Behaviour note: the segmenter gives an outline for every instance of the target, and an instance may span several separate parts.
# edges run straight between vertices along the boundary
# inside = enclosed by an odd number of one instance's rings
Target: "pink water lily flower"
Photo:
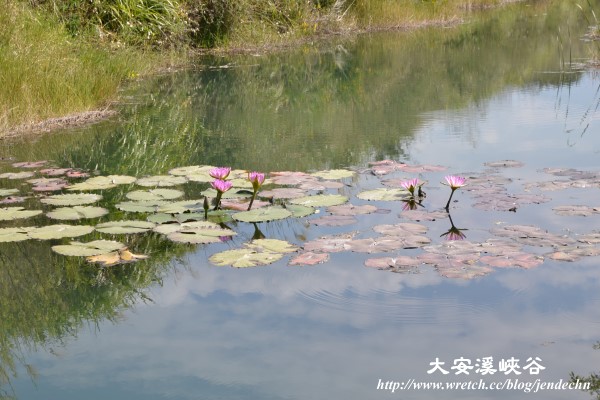
[[[209,175],[214,178],[220,180],[225,180],[229,175],[231,171],[231,167],[218,167],[214,168],[209,171]]]
[[[446,183],[442,182],[442,183],[446,184],[452,188],[454,190],[459,188],[465,186],[466,179],[463,177],[451,175],[447,175],[449,176],[445,176]]]
[[[411,193],[411,195],[414,195],[414,190],[421,185],[419,185],[419,181],[417,178],[413,178],[415,179],[412,179],[400,182],[400,185]]]
[[[264,182],[265,180],[265,174],[254,171],[249,173],[248,174],[248,178],[251,183],[252,183],[254,191],[256,192]]]
[[[211,182],[211,186],[221,194],[229,190],[233,186],[232,182],[219,179],[214,180],[216,181]]]

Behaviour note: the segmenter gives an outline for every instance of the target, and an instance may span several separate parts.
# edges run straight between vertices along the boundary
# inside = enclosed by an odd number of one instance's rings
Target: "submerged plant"
[[[215,181],[211,182],[211,186],[217,191],[217,197],[216,197],[214,210],[216,210],[220,207],[221,198],[224,192],[228,191],[233,185],[231,182],[219,179],[215,179]]]
[[[251,208],[256,197],[258,191],[264,182],[265,181],[265,177],[264,173],[260,173],[255,171],[248,173],[248,179],[251,183],[253,188],[253,194],[251,199],[247,210],[250,211]]]
[[[449,207],[453,194],[455,190],[461,187],[465,186],[466,179],[463,177],[451,175],[447,175],[449,176],[445,176],[445,178],[446,182],[442,182],[442,184],[448,185],[451,189],[451,193],[447,203],[445,207],[446,211],[449,211]]]

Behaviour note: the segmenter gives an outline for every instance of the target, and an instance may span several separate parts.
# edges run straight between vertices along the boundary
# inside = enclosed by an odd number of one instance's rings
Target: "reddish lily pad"
[[[305,251],[324,253],[333,253],[345,251],[349,251],[351,248],[350,243],[354,235],[355,234],[343,234],[345,235],[325,236],[305,243],[303,247]]]
[[[12,196],[7,196],[9,197],[5,197],[0,200],[0,204],[12,204],[24,202],[28,197]]]
[[[306,252],[302,252],[294,257],[289,261],[289,265],[294,266],[308,265],[311,266],[324,263],[328,261],[330,257],[329,254],[325,253]]]
[[[41,167],[45,165],[48,161],[44,160],[40,161],[28,162],[21,162],[13,163],[12,166],[16,168],[25,168],[32,169]]]
[[[360,206],[349,204],[345,204],[343,205],[331,206],[327,208],[328,212],[334,215],[345,216],[352,216],[372,213],[378,211],[377,207],[370,205],[358,205]]]
[[[324,216],[320,218],[314,219],[310,221],[311,224],[319,226],[343,226],[352,224],[358,222],[354,217],[350,216],[332,215]]]
[[[519,168],[524,166],[524,163],[514,160],[502,160],[500,161],[487,162],[483,164],[485,165],[494,168]]]
[[[399,217],[415,221],[434,221],[440,219],[444,219],[448,217],[448,215],[446,212],[436,211],[429,212],[420,210],[407,210],[400,213]]]
[[[553,208],[553,210],[556,214],[566,216],[589,216],[597,214],[600,214],[600,207],[592,207],[581,205],[574,205],[570,206],[558,206]]]
[[[408,236],[424,234],[428,231],[428,228],[424,225],[412,223],[400,223],[392,225],[378,225],[372,228],[373,230],[384,235],[408,237]]]
[[[398,256],[394,257],[371,258],[366,260],[364,264],[365,266],[382,270],[391,270],[395,272],[409,273],[413,273],[417,271],[417,268],[422,262],[416,258],[407,256]]]
[[[46,168],[48,169],[43,169],[39,171],[41,174],[49,176],[62,176],[71,171],[73,169],[69,168]]]
[[[273,183],[280,185],[296,186],[309,181],[316,181],[316,178],[308,174],[301,172],[297,172],[284,171],[280,172],[272,172],[271,174]]]
[[[307,196],[307,191],[296,188],[276,188],[266,191],[260,191],[259,196],[263,198],[286,199],[292,199]]]

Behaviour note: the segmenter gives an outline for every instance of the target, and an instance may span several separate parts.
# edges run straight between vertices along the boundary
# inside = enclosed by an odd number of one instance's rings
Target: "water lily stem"
[[[449,211],[449,207],[453,194],[455,191],[455,189],[452,189],[451,194],[445,207],[445,209],[448,213]]]
[[[258,193],[254,192],[250,201],[247,211],[250,211],[257,194]]]
[[[215,203],[215,206],[213,210],[216,211],[219,209],[222,195],[222,192],[218,191],[217,190],[217,195]]]

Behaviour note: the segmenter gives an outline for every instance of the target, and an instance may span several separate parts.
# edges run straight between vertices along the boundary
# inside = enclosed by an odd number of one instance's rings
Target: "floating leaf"
[[[329,253],[333,253],[345,251],[349,251],[351,248],[350,243],[354,235],[355,234],[343,234],[345,235],[325,236],[305,243],[303,247],[305,251],[318,252]]]
[[[379,188],[372,190],[364,191],[358,194],[357,197],[364,200],[373,201],[396,201],[410,198],[410,195],[407,190],[403,189],[395,188],[390,189],[388,188]]]
[[[152,189],[150,190],[139,190],[130,192],[126,194],[126,197],[131,200],[138,201],[146,201],[167,200],[171,200],[176,199],[183,196],[185,194],[181,191],[172,189]]]
[[[43,169],[39,171],[41,174],[49,176],[61,176],[71,171],[71,168],[46,168],[48,169]]]
[[[135,177],[119,175],[110,175],[108,176],[98,176],[90,178],[85,181],[76,184],[70,185],[67,189],[71,191],[76,191],[99,190],[108,189],[113,188],[119,185],[130,184],[136,181]]]
[[[86,234],[91,233],[94,229],[94,227],[86,225],[65,225],[59,224],[57,225],[50,225],[42,227],[37,228],[29,233],[29,236],[34,239],[45,240],[54,239],[58,239],[66,237],[73,237],[82,236]]]
[[[5,208],[0,208],[0,221],[3,221],[19,219],[28,218],[41,214],[44,211],[40,210],[25,210],[24,207],[7,207]]]
[[[500,160],[502,161],[487,162],[483,164],[487,166],[494,168],[517,168],[525,166],[523,162],[512,160]]]
[[[68,177],[71,178],[85,178],[89,177],[89,173],[81,171],[76,170],[72,170],[66,173],[67,178]]]
[[[59,178],[42,178],[38,179],[34,179],[27,181],[33,184],[32,190],[39,192],[59,191],[68,186],[70,184],[63,179]]]
[[[188,166],[175,168],[168,171],[169,175],[182,176],[197,174],[206,174],[212,180],[213,178],[208,175],[209,171],[215,167],[211,166],[205,166],[196,165],[192,166]]]
[[[99,255],[87,257],[86,260],[91,263],[101,264],[101,266],[106,267],[115,265],[119,264],[135,262],[149,257],[145,255],[140,255],[131,253],[126,247],[117,251]]]
[[[222,228],[218,225],[207,221],[198,221],[189,223],[179,224],[178,230],[167,234],[167,238],[175,242],[184,243],[204,244],[211,243],[220,242],[222,237],[224,237],[236,235],[236,233],[230,229]],[[157,226],[154,231],[159,231]]]
[[[277,253],[289,253],[298,251],[298,246],[293,245],[286,241],[275,239],[257,239],[245,245],[254,248],[261,248],[261,249]]]
[[[30,239],[29,232],[35,229],[35,227],[13,227],[9,228],[0,228],[0,242],[12,242],[21,241],[25,240]]]
[[[245,190],[242,191],[238,191],[230,190],[222,194],[222,199],[243,198],[247,198],[252,196],[252,193],[249,192]],[[209,198],[216,198],[217,194],[216,190],[215,190],[211,188],[201,192],[200,194]]]
[[[310,266],[323,263],[329,260],[329,254],[325,253],[304,252],[299,254],[294,257],[289,261],[289,265],[294,266],[306,265],[310,265]]]
[[[160,213],[149,215],[146,220],[157,224],[164,224],[174,222],[183,223],[183,222],[204,220],[204,212],[200,213],[188,213],[172,214]]]
[[[8,196],[10,195],[19,193],[19,190],[17,189],[0,189],[0,196]]]
[[[179,185],[183,184],[187,182],[186,178],[182,176],[164,175],[156,175],[158,176],[153,176],[141,178],[136,180],[136,184],[141,186],[148,187],[167,187]]]
[[[43,166],[47,163],[46,159],[41,161],[27,162],[21,162],[13,163],[12,166],[18,168],[30,168],[28,169],[38,168]]]
[[[254,248],[246,247],[248,248],[229,250],[214,254],[209,259],[209,261],[218,266],[225,266],[230,265],[237,268],[254,267],[256,266],[267,265],[277,261],[283,257],[284,253],[276,253],[268,251],[261,251]]]
[[[307,196],[307,191],[296,188],[276,188],[266,191],[261,191],[258,196],[264,198],[285,199],[292,199]]]
[[[406,273],[413,273],[417,271],[417,267],[423,262],[413,257],[403,256],[398,256],[396,257],[370,258],[365,261],[364,265],[371,268],[375,268],[383,270],[391,270],[395,272]]]
[[[52,250],[62,255],[69,256],[89,257],[108,253],[125,248],[124,244],[115,241],[101,240],[84,243],[78,242],[72,242],[68,245],[61,245],[53,246]]]
[[[108,214],[108,210],[104,208],[100,207],[82,206],[75,206],[73,207],[58,208],[52,211],[47,213],[47,216],[52,219],[65,220],[75,220],[89,218],[97,218]]]
[[[310,175],[324,179],[337,180],[351,177],[355,175],[353,171],[342,169],[333,169],[331,170],[326,170],[320,171],[310,174]]]
[[[344,187],[344,183],[333,181],[319,181],[315,179],[315,180],[303,182],[298,187],[299,189],[309,191],[313,190],[316,191],[323,191],[327,189],[338,189]]]
[[[202,209],[203,204],[203,200],[186,200],[182,201],[174,202],[170,203],[166,202],[157,208],[157,212],[166,213],[170,213],[175,214],[189,212],[192,210],[199,211],[197,210]]]
[[[408,210],[400,213],[399,217],[415,221],[434,221],[438,219],[443,219],[448,217],[448,213],[443,212],[439,211],[434,211],[430,212],[418,210]]]
[[[247,211],[249,203],[249,199],[245,198],[243,199],[226,199],[221,201],[221,208],[223,209],[239,211]],[[252,205],[252,209],[264,207],[271,205],[271,203],[265,201],[255,200]]]
[[[145,213],[149,213],[156,212],[159,207],[167,204],[166,201],[155,200],[157,201],[138,201],[122,202],[115,205],[117,209],[128,212]]]
[[[292,213],[292,216],[298,218],[302,218],[313,214],[317,211],[316,210],[315,208],[301,205],[289,204],[285,206],[287,210]]]
[[[596,214],[600,214],[600,207],[592,207],[580,205],[575,205],[571,206],[558,206],[553,208],[553,210],[556,214],[566,216],[590,216]]]
[[[16,179],[25,179],[34,176],[33,172],[22,171],[24,172],[9,172],[1,174],[0,173],[0,178],[5,178],[13,180]]]
[[[575,241],[569,237],[552,234],[538,227],[523,225],[510,225],[505,227],[491,229],[490,232],[496,236],[509,237],[521,244],[543,247],[555,247],[564,246],[575,243]]]
[[[351,216],[335,215],[327,215],[329,216],[324,216],[320,218],[310,220],[311,224],[319,226],[343,226],[352,224],[358,222],[357,219]]]
[[[114,221],[103,223],[96,225],[95,229],[100,232],[110,234],[129,234],[140,233],[145,232],[154,228],[155,224],[151,222],[141,221],[136,220],[130,221],[125,221]]]
[[[291,212],[282,207],[276,206],[272,206],[237,213],[233,214],[233,218],[238,221],[247,222],[265,222],[275,220],[283,219],[292,216]]]
[[[393,236],[403,236],[401,237],[423,234],[427,232],[428,228],[424,225],[412,223],[400,223],[392,225],[378,225],[372,228],[374,231],[380,233],[384,235]]]
[[[342,195],[328,194],[320,194],[322,195],[307,196],[290,200],[291,204],[301,205],[311,207],[324,207],[338,205],[342,204],[348,201],[347,197]]]
[[[58,195],[49,196],[40,200],[42,203],[47,204],[58,206],[70,206],[90,204],[98,201],[103,198],[101,195],[93,194],[62,194]]]
[[[415,235],[410,237],[388,236],[383,236],[376,238],[370,238],[353,240],[348,243],[352,251],[357,252],[376,253],[381,252],[385,252],[402,249],[403,248],[416,248],[424,245],[430,243],[430,239],[424,236]]]
[[[12,204],[24,202],[28,197],[13,196],[9,196],[0,200],[0,204]]]

